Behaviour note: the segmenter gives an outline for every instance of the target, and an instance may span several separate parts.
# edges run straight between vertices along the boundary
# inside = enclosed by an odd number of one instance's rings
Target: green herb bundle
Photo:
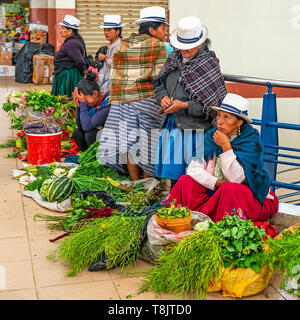
[[[107,258],[107,270],[118,265],[122,269],[126,266],[133,265],[138,257],[140,246],[140,231],[147,216],[134,216],[130,217],[117,214],[110,217],[94,219],[88,223],[83,224],[71,233],[68,237],[64,238],[59,247],[47,257],[51,259],[57,257],[65,264],[69,265],[70,268],[67,275],[72,276],[80,272],[85,268],[98,260],[104,253]]]
[[[78,162],[81,164],[86,163],[93,162],[97,160],[97,152],[99,145],[99,140],[96,140],[93,144],[89,146],[89,148],[81,153],[78,159]]]
[[[100,162],[96,160],[96,161],[86,163],[84,162],[79,165],[76,169],[75,174],[74,172],[74,177],[86,176],[101,177],[106,177],[107,169],[103,164],[99,163]]]
[[[210,223],[210,228],[223,239],[225,240],[223,248],[224,252],[224,267],[235,266],[245,268],[252,268],[255,272],[259,272],[262,265],[263,265],[262,260],[265,254],[263,247],[263,236],[265,236],[265,231],[254,226],[252,220],[244,220],[235,215],[226,215],[224,219],[214,224]]]
[[[91,176],[99,178],[104,178],[108,177],[108,176],[114,180],[127,180],[128,178],[119,174],[117,170],[109,168],[100,163],[97,159],[96,161],[88,162],[82,162],[77,168],[74,174],[74,177],[87,176]]]
[[[44,181],[52,178],[54,170],[60,167],[60,163],[56,162],[54,162],[46,166],[38,166],[40,165],[26,167],[22,170],[29,172],[37,178],[37,179],[27,184],[24,188],[24,190],[27,190],[32,191],[36,190],[40,191]]]
[[[0,149],[11,148],[16,146],[16,140],[14,139],[9,139],[6,143],[0,144]]]
[[[142,190],[139,190],[135,192],[129,192],[126,196],[126,207],[131,209],[136,212],[142,209],[147,206],[150,206],[161,200],[161,195],[156,192],[156,190],[150,190],[146,191]]]
[[[212,280],[218,281],[221,276],[222,256],[222,241],[212,230],[208,230],[195,232],[178,243],[172,244],[161,254],[155,262],[155,268],[148,270],[146,279],[140,290],[142,292],[152,290],[157,294],[164,293],[168,294],[175,293],[180,296],[188,294],[199,299],[204,299],[207,293],[208,284]]]
[[[105,203],[100,199],[97,198],[96,195],[92,195],[94,196],[89,196],[85,199],[84,200],[82,196],[81,199],[79,199],[75,200],[73,204],[73,208],[70,214],[67,214],[64,220],[63,227],[64,229],[68,230],[76,226],[76,225],[88,211],[87,209],[80,208],[82,207],[91,208],[95,208],[99,209],[103,207],[105,207]]]
[[[287,279],[292,279],[294,285],[294,289],[292,288],[288,291],[300,297],[300,226],[294,232],[290,231],[282,231],[281,237],[275,238],[269,238],[266,242],[267,246],[265,259],[264,263],[272,267],[274,272],[278,271],[282,280],[280,285],[281,289],[285,288]]]
[[[99,200],[95,195],[89,196],[84,199],[83,198],[79,199],[73,200],[73,207],[70,212],[64,216],[54,216],[41,214],[37,214],[33,217],[35,222],[37,218],[43,220],[47,222],[47,227],[51,230],[69,230],[77,225],[84,215],[88,214],[88,210],[80,207],[95,208],[99,209],[105,206],[104,202],[100,199]]]

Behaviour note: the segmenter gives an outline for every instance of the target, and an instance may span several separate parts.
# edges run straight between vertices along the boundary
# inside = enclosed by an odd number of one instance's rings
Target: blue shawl
[[[231,141],[231,145],[239,163],[243,168],[247,184],[253,193],[254,197],[259,201],[262,206],[264,200],[268,193],[270,185],[270,178],[263,166],[263,155],[261,143],[258,130],[253,128],[249,123],[241,131],[240,135]],[[218,157],[223,151],[221,147],[216,144],[213,139],[213,135],[217,128],[214,128],[205,133],[204,148],[204,160],[207,161],[213,159],[214,154]]]

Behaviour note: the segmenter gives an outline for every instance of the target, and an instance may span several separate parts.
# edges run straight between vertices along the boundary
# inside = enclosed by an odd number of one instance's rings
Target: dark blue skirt
[[[155,164],[155,169],[157,177],[175,180],[179,179],[181,175],[185,174],[186,169],[192,159],[200,159],[202,157],[204,144],[203,142],[204,134],[203,130],[183,130],[176,128],[175,122],[173,114],[167,116],[160,133],[156,155]]]

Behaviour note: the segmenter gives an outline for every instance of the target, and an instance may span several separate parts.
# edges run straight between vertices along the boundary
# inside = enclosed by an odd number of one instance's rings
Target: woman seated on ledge
[[[194,211],[202,212],[210,217],[215,222],[221,220],[226,213],[231,213],[233,209],[243,212],[243,218],[255,221],[263,221],[274,216],[278,209],[279,202],[276,196],[270,188],[270,180],[268,174],[263,167],[263,154],[259,132],[250,125],[251,121],[248,117],[249,107],[249,101],[236,94],[228,93],[219,107],[213,107],[217,112],[217,127],[210,130],[205,134],[204,147],[204,161],[193,160],[188,167],[186,174],[181,177],[161,204],[177,201],[176,205],[182,204]]]
[[[79,82],[73,93],[73,98],[77,105],[76,121],[77,127],[74,131],[72,136],[81,151],[85,151],[91,144],[100,139],[99,135],[103,128],[110,109],[109,104],[109,93],[101,94],[99,90],[99,86],[96,80],[97,74],[91,71],[88,71],[84,79]]]

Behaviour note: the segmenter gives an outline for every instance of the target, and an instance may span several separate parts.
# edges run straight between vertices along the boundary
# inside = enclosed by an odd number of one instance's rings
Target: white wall
[[[182,17],[191,15],[200,18],[203,24],[207,26],[213,49],[220,60],[221,69],[223,73],[292,81],[300,81],[300,0],[195,0],[169,0],[171,32],[175,27],[177,23]],[[299,124],[300,122],[300,98],[278,98],[277,103],[278,121]],[[300,132],[279,129],[279,145],[300,148]],[[250,117],[261,120],[262,98],[250,99],[251,104]],[[300,170],[277,176],[280,181],[289,182],[300,179]],[[287,167],[279,164],[278,171]],[[288,160],[282,158],[279,160]]]
[[[223,73],[237,74],[283,80],[300,81],[300,0],[195,0],[169,0],[171,31],[175,28],[179,19],[185,16],[192,15],[199,17],[208,28],[213,48],[220,59],[221,68]]]

